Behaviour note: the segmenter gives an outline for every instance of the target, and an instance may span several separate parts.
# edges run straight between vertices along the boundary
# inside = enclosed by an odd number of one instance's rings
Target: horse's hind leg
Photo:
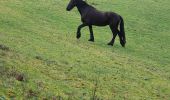
[[[114,28],[111,28],[113,34],[113,38],[112,39],[108,44],[108,45],[112,45],[113,46],[115,39],[117,35],[118,34],[120,42],[120,45],[121,43],[122,47],[125,47],[125,44],[122,38],[122,34],[121,33],[118,29]]]
[[[113,46],[115,39],[118,33],[118,31],[117,27],[114,26],[116,25],[111,24],[110,27],[111,30],[113,34],[112,40],[107,44]]]
[[[88,26],[86,24],[82,24],[78,26],[77,31],[77,36],[76,36],[78,40],[81,36],[81,29],[86,26]]]
[[[118,31],[118,32],[120,43],[122,46],[123,47],[125,47],[125,43],[123,39],[123,36],[119,30]]]
[[[124,42],[122,37],[123,37],[121,33],[118,29],[118,27],[119,23],[115,24],[111,24],[110,27],[111,31],[112,29],[113,36],[112,40],[108,43],[108,45],[112,45],[113,46],[115,39],[117,35],[118,34],[120,42],[120,43],[122,46],[123,48],[125,46]]]
[[[89,41],[95,42],[94,41],[94,37],[93,32],[92,25],[89,25],[90,37]]]

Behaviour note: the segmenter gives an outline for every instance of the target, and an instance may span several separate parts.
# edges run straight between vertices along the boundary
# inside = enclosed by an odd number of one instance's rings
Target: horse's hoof
[[[125,45],[124,44],[121,46],[125,48]]]
[[[94,42],[94,39],[90,39],[87,41]]]
[[[125,47],[125,42],[120,42],[121,46],[124,47]]]
[[[111,43],[106,44],[112,46],[114,45]]]
[[[79,34],[75,37],[78,39],[82,36]]]

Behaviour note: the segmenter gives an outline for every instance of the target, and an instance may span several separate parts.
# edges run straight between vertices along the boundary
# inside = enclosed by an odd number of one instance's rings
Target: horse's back
[[[112,20],[118,20],[119,16],[119,15],[113,12],[106,12],[100,11],[91,6],[89,6],[86,10],[86,11],[82,17],[82,22],[87,24],[99,26],[104,26],[108,25],[114,21]]]
[[[109,20],[107,14],[105,12],[99,11],[95,9],[91,9],[88,13],[87,15],[87,19],[89,20],[92,25],[100,26],[104,26],[109,24]]]

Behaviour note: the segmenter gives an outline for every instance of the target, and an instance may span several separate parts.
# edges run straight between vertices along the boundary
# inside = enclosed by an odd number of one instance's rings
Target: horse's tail
[[[121,33],[123,37],[124,45],[126,43],[126,39],[124,27],[124,21],[122,17],[120,15],[120,33]]]

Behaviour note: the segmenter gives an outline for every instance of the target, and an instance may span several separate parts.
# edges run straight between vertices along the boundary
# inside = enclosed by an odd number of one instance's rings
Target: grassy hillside
[[[98,9],[105,11],[113,11],[122,15],[125,21],[125,25],[127,40],[126,48],[121,47],[117,38],[113,47],[105,45],[110,41],[112,34],[108,27],[99,28],[94,26],[95,43],[88,42],[89,36],[88,28],[82,29],[82,38],[77,41],[75,32],[77,27],[80,23],[80,16],[76,8],[71,12],[66,12],[66,7],[68,3],[68,0],[0,0],[0,100],[4,98],[8,99],[13,98],[17,100],[38,99],[43,100],[41,99],[53,100],[61,98],[65,100],[88,100],[95,96],[96,99],[107,100],[144,100],[170,100],[170,28],[169,30],[170,23],[170,0],[159,1],[161,0],[88,0],[88,3],[93,4]],[[20,77],[23,77],[23,81],[18,81]]]

